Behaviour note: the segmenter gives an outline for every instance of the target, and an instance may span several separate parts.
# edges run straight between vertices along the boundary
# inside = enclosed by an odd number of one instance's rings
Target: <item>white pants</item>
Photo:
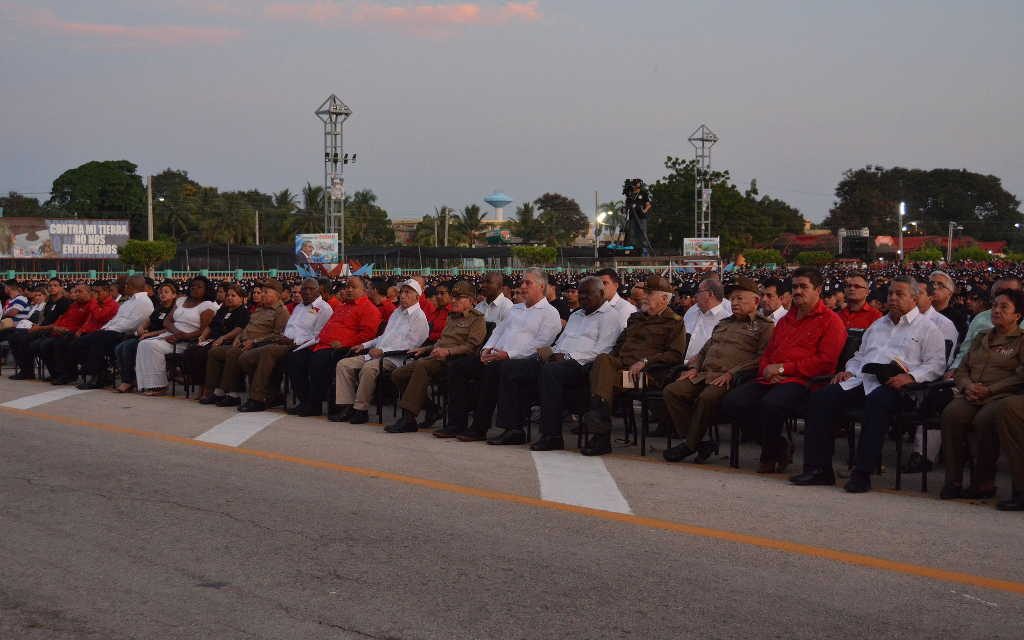
[[[160,337],[155,337],[139,341],[136,354],[136,373],[137,385],[140,390],[164,388],[168,385],[166,355],[174,351],[175,346]]]

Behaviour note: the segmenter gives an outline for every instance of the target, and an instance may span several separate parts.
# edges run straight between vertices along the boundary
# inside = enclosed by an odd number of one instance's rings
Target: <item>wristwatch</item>
[[[780,364],[778,370],[778,375],[783,375],[785,371],[784,365],[782,364]]]

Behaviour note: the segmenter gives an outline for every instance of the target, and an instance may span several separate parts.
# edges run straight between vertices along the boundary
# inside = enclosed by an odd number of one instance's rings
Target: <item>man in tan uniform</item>
[[[752,279],[740,276],[730,295],[732,315],[721,320],[715,327],[708,341],[694,359],[692,366],[681,374],[678,379],[664,388],[663,397],[677,434],[686,437],[685,441],[664,451],[663,456],[668,462],[679,462],[697,451],[699,463],[705,461],[713,449],[712,443],[702,441],[715,415],[720,400],[732,387],[737,375],[749,371],[756,371],[759,358],[767,344],[774,328],[774,322],[757,314],[760,297],[758,285]]]
[[[644,289],[648,295],[642,310],[630,316],[627,325],[610,354],[601,354],[595,360],[590,374],[591,396],[591,409],[584,418],[589,431],[593,434],[580,453],[590,456],[607,454],[611,452],[611,409],[616,391],[621,389],[624,369],[636,380],[643,375],[655,385],[661,385],[668,368],[682,363],[686,347],[686,336],[682,318],[668,307],[674,291],[666,278],[654,276],[647,280]]]
[[[207,361],[206,378],[208,388],[213,388],[214,392],[198,401],[202,404],[215,404],[219,406],[237,406],[241,404],[240,394],[242,390],[242,371],[239,360],[242,355],[252,350],[284,340],[283,332],[290,315],[281,300],[283,287],[277,280],[269,279],[259,283],[262,293],[260,307],[252,312],[248,324],[230,345],[223,345],[211,348]]]
[[[444,375],[448,360],[453,357],[468,355],[477,351],[484,342],[486,335],[486,325],[483,313],[474,309],[476,290],[469,282],[459,281],[451,289],[452,300],[448,307],[447,321],[441,336],[435,344],[414,350],[411,354],[420,358],[392,371],[391,378],[401,392],[399,404],[404,414],[393,424],[384,429],[390,433],[414,432],[418,430],[416,419],[421,410],[428,404],[427,391],[430,383]],[[442,429],[434,433],[438,437],[455,437],[456,433],[447,433]]]

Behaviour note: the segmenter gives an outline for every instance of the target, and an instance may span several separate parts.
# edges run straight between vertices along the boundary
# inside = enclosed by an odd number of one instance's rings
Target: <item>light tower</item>
[[[343,124],[352,114],[352,110],[335,95],[331,94],[314,113],[324,125],[324,228],[326,233],[337,233],[339,238],[339,259],[343,265],[345,261],[344,234],[344,165],[349,163],[350,159],[343,151]],[[355,153],[350,160],[355,163]]]
[[[711,149],[718,140],[718,136],[703,124],[694,131],[688,139],[695,150],[695,237],[702,238],[710,237],[711,231],[711,190],[709,186],[709,181],[711,158]]]
[[[511,198],[503,192],[496,191],[484,198],[484,202],[495,208],[495,219],[498,223],[503,222],[503,209],[514,201]]]

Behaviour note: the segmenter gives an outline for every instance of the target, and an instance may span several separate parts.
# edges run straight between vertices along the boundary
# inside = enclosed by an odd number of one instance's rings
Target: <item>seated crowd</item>
[[[662,275],[626,287],[615,270],[604,269],[558,288],[541,269],[527,268],[514,288],[497,272],[478,279],[429,283],[419,275],[397,283],[352,276],[338,282],[308,278],[286,289],[277,279],[217,286],[202,275],[191,278],[181,292],[177,282],[155,283],[139,275],[65,288],[58,278],[30,290],[14,279],[5,283],[0,345],[6,344],[17,368],[11,379],[31,380],[44,371],[50,383],[94,390],[118,383],[112,391],[164,395],[173,376],[199,387],[198,403],[256,413],[280,406],[300,418],[324,415],[332,422],[366,423],[384,379],[395,387],[400,414],[387,433],[414,432],[444,420],[434,437],[496,445],[527,445],[530,422],[539,415],[539,435],[529,446],[534,451],[563,450],[567,415],[580,417],[576,428],[588,436],[579,453],[588,457],[611,453],[614,417],[632,417],[635,389],[659,389],[663,407],[657,433],[681,439],[662,453],[667,462],[706,461],[718,447],[708,436],[717,423],[731,423],[734,438],[760,443],[759,473],[782,473],[792,464],[794,444],[783,433],[796,417],[804,420],[802,471],[789,479],[795,485],[834,485],[834,442],[851,410],[860,426],[846,492],[868,492],[896,416],[927,409],[936,413],[942,436],[925,446],[923,419],[917,426],[916,447],[905,471],[928,470],[942,454],[946,474],[941,498],[993,498],[996,464],[1002,450],[1008,459],[1015,487],[998,508],[1024,511],[1024,295],[1019,277],[1007,274],[991,283],[991,296],[977,290],[960,304],[954,302],[958,286],[948,272],[933,271],[924,280],[896,273],[879,280],[858,272],[844,273],[841,291],[817,269],[798,268],[783,279],[732,274],[728,286],[716,275],[705,276],[694,289],[678,290]],[[971,485],[963,485],[963,469],[971,459]],[[494,419],[501,433],[489,435]]]

